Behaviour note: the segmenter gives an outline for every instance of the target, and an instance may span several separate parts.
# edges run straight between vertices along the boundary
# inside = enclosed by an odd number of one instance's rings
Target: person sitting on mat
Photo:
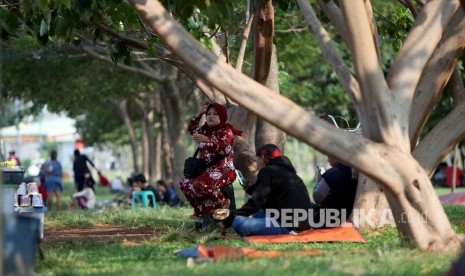
[[[334,157],[328,156],[327,160],[332,167],[322,174],[318,176],[317,183],[313,190],[313,199],[317,205],[318,204],[321,209],[336,210],[340,217],[339,218],[343,220],[351,216],[356,195],[358,180],[358,173]]]
[[[81,191],[73,193],[71,197],[72,201],[70,205],[68,205],[68,209],[79,208],[84,210],[87,209],[94,209],[95,207],[96,198],[94,190],[95,181],[91,177],[90,173],[85,173],[84,176],[84,189]]]
[[[304,212],[313,208],[308,191],[302,179],[298,176],[294,167],[291,162],[286,156],[282,155],[280,150],[275,144],[266,144],[259,148],[256,153],[256,160],[259,171],[256,183],[245,190],[252,197],[241,208],[236,211],[232,224],[234,231],[241,236],[287,234],[293,231],[300,231],[310,229],[310,224],[308,219],[301,220],[296,218],[297,213],[292,211],[300,210]],[[286,213],[286,217],[281,216]],[[229,224],[225,221],[226,226]]]
[[[227,123],[228,116],[226,107],[218,103],[205,102],[202,106],[201,111],[192,118],[188,127],[188,130],[197,144],[199,151],[199,158],[210,164],[206,170],[199,176],[192,178],[184,177],[179,184],[180,188],[193,208],[194,212],[191,218],[198,220],[205,214],[212,214],[212,219],[222,219],[228,216],[230,203],[228,199],[221,190],[233,183],[236,178],[235,168],[233,164],[233,156],[234,158],[233,146],[235,135],[241,135],[242,132],[231,125]],[[205,114],[206,120],[205,124],[200,125],[200,118]]]

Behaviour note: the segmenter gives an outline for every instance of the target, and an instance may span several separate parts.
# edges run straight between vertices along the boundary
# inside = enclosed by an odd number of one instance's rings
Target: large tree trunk
[[[242,137],[237,137],[234,146],[235,155],[234,162],[237,169],[241,171],[244,176],[245,180],[244,186],[247,187],[255,183],[258,170],[255,163],[255,151],[254,147],[258,147],[264,144],[273,143],[284,149],[285,139],[285,133],[263,120],[256,120],[256,116],[240,107],[230,107],[230,121],[233,125],[238,126],[244,131]],[[267,1],[264,5],[260,5],[260,1],[255,1],[254,6],[255,11],[252,17],[253,23],[252,23],[254,39],[254,60],[252,74],[255,80],[262,83],[270,88],[270,89],[279,93],[278,70],[276,52],[273,42],[274,30],[274,8],[271,1]],[[250,146],[252,132],[255,124],[255,142]],[[244,38],[248,37],[250,22],[244,32]],[[241,64],[241,60],[239,60],[236,68],[240,73]],[[244,42],[241,48],[241,52],[245,51]]]
[[[460,240],[451,227],[450,223],[437,196],[428,176],[419,164],[410,154],[405,154],[402,159],[402,154],[390,153],[386,152],[386,158],[391,159],[390,164],[399,174],[391,180],[394,182],[388,184],[390,189],[386,189],[386,195],[392,210],[396,224],[403,242],[408,243],[414,241],[421,248],[435,251],[439,250],[448,251],[454,251],[460,249]],[[399,187],[394,181],[400,181],[403,185]]]
[[[236,137],[234,144],[234,164],[236,168],[241,171],[245,179],[244,187],[248,187],[256,182],[257,169],[254,158],[255,156],[255,150],[250,144],[252,132],[256,119],[256,115],[246,110],[239,106],[235,106],[228,108],[228,110],[230,123],[243,131],[242,135]]]
[[[387,200],[382,188],[368,178],[364,175],[360,173],[357,190],[356,199],[354,203],[354,211],[351,217],[351,219],[355,226],[362,228],[378,229],[388,225],[394,225],[393,216]]]
[[[371,35],[367,13],[363,12],[364,6],[362,2],[352,2],[342,0],[342,9],[351,36],[360,38],[351,40],[351,48],[353,53],[356,72],[359,78],[363,101],[362,117],[366,120],[363,126],[363,134],[372,140],[383,144],[384,150],[387,155],[389,170],[396,174],[390,179],[386,179],[387,173],[378,176],[383,180],[375,180],[379,186],[384,188],[398,229],[403,242],[409,242],[414,241],[420,248],[434,250],[458,248],[459,242],[449,222],[435,193],[427,174],[410,153],[411,146],[408,130],[408,123],[410,116],[410,107],[417,82],[420,78],[422,69],[426,64],[440,38],[440,34],[436,33],[428,40],[418,38],[424,30],[414,27],[397,57],[396,61],[386,81],[377,58],[376,47]],[[445,17],[450,17],[454,14],[456,7],[442,7],[438,5],[439,1],[424,8],[431,13],[443,13]],[[440,30],[448,20],[442,21],[436,20],[434,16],[428,20],[433,29]],[[412,63],[409,59],[409,55],[416,57],[416,62]],[[427,15],[421,13],[419,18],[423,21]],[[370,117],[370,123],[365,119]]]

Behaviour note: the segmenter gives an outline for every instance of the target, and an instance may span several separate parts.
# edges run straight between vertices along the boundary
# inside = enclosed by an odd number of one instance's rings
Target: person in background
[[[433,174],[432,179],[433,185],[441,186],[445,186],[446,180],[446,169],[448,166],[447,162],[441,162],[438,166]]]
[[[181,205],[181,201],[179,197],[178,196],[177,192],[172,181],[168,181],[170,182],[167,182],[167,186],[170,193],[170,202],[171,200],[170,206],[176,206]]]
[[[133,191],[135,191],[135,186],[134,177],[138,174],[132,173],[127,179],[125,183],[124,184],[124,193],[122,194],[118,194],[114,200],[116,201],[118,206],[121,207],[127,207],[131,205],[131,200]],[[137,189],[139,190],[138,186]]]
[[[11,150],[10,149],[9,154],[8,160],[10,161],[14,161],[15,162],[14,166],[21,166],[21,162],[19,158],[20,157],[17,157],[15,150]]]
[[[57,159],[57,153],[54,149],[50,154],[50,160],[46,162],[42,165],[42,172],[45,178],[45,187],[47,195],[47,201],[49,210],[53,210],[53,197],[55,197],[57,201],[57,209],[59,212],[62,208],[62,201],[61,194],[63,190],[62,183],[62,167],[60,163]]]
[[[352,212],[356,194],[358,181],[358,176],[356,172],[336,158],[328,155],[328,162],[332,167],[318,177],[317,183],[313,190],[313,198],[316,204],[325,209],[334,209],[340,211],[345,210],[347,219]]]
[[[94,209],[95,207],[96,198],[94,188],[95,183],[91,177],[90,178],[90,173],[86,173],[85,176],[84,184],[85,188],[82,191],[72,194],[71,199],[72,197],[72,202],[69,206],[68,204],[68,209],[76,208],[78,207],[81,209],[85,210],[90,209]]]
[[[161,201],[170,206],[174,206],[178,204],[179,202],[175,189],[172,187],[172,183],[168,183],[162,180],[158,180],[156,183],[156,187],[159,192],[161,197]]]
[[[234,154],[233,145],[236,135],[241,135],[242,132],[231,125],[227,123],[228,118],[227,109],[224,105],[217,103],[204,102],[199,113],[193,116],[189,123],[188,130],[198,147],[199,158],[205,161],[208,165],[205,171],[200,175],[194,178],[183,178],[179,183],[180,188],[193,208],[193,214],[189,217],[196,220],[201,220],[203,215],[210,214],[214,218],[221,218],[229,215],[230,200],[225,195],[222,190],[233,183],[236,177],[235,168],[233,162]],[[206,122],[201,125],[200,120],[205,113]]]
[[[125,189],[123,181],[121,177],[120,176],[116,176],[110,183],[110,193],[125,193],[126,190]]]
[[[74,150],[74,155],[73,168],[74,176],[75,188],[78,192],[83,190],[84,186],[85,174],[90,172],[88,165],[89,164],[94,168],[96,169],[94,164],[86,155],[79,153],[81,152],[77,149]]]
[[[134,176],[134,191],[152,191],[154,194],[156,203],[157,202],[161,202],[161,197],[157,189],[148,183],[147,179],[145,178],[144,174],[140,173]],[[149,205],[149,206],[154,207],[155,207],[155,205],[150,198]]]
[[[45,186],[45,175],[43,174],[39,174],[39,179],[38,190],[39,192],[42,196],[44,206],[47,206],[47,194]]]

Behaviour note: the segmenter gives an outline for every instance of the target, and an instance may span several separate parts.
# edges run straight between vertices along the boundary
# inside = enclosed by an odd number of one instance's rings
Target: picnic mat
[[[260,250],[247,247],[230,247],[222,245],[217,245],[209,246],[199,245],[196,247],[190,248],[177,251],[175,254],[179,256],[191,258],[195,258],[199,260],[231,260],[243,258],[252,258],[252,259],[265,257],[270,258],[281,256],[303,255],[306,256],[313,255],[317,255],[327,253],[327,251],[314,249],[307,250],[289,251],[267,250]]]
[[[459,193],[455,193],[447,194],[439,196],[440,202],[443,203],[451,204],[456,205],[465,205],[465,192],[457,192]]]
[[[295,235],[274,235],[252,236],[244,237],[245,240],[252,243],[293,243],[300,242],[304,243],[311,242],[358,242],[365,243],[366,241],[365,239],[359,231],[352,223],[347,222],[342,225],[338,227],[333,228],[321,229],[312,229],[300,232]]]

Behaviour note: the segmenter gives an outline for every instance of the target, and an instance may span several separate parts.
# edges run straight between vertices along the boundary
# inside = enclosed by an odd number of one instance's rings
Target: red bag
[[[99,181],[101,185],[105,187],[109,185],[109,180],[103,175],[100,172],[98,173],[99,177]]]

